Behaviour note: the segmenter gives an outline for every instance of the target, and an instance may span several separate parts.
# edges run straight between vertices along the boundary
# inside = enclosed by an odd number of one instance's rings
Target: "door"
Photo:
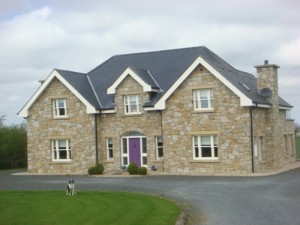
[[[142,166],[141,165],[141,159],[140,142],[141,138],[130,138],[129,141],[129,158],[130,162],[135,162],[138,167]]]

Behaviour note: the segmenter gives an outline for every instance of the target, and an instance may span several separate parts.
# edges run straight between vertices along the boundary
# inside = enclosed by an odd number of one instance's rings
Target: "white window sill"
[[[51,119],[56,120],[65,120],[69,119],[69,116],[62,116],[60,117],[54,117]]]
[[[123,115],[125,116],[123,117],[138,117],[142,116],[142,113],[135,113],[129,114],[131,113],[127,113]]]

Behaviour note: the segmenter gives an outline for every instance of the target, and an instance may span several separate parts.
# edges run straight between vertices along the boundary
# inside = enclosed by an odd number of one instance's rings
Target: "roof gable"
[[[70,84],[71,83],[64,78],[74,72],[67,71],[53,70],[51,73],[38,89],[30,99],[20,111],[18,114],[20,117],[24,117],[25,118],[29,116],[29,111],[30,107],[34,104],[39,97],[41,95],[42,95],[46,88],[50,85],[54,78],[56,78],[66,86],[87,108],[87,113],[96,113],[97,111],[95,107],[80,93],[79,92],[75,87]]]
[[[159,91],[159,87],[148,70],[139,69],[135,69],[130,67],[128,67],[116,80],[107,90],[107,94],[115,94],[117,88],[127,76],[130,76],[142,86],[144,92],[155,92]]]

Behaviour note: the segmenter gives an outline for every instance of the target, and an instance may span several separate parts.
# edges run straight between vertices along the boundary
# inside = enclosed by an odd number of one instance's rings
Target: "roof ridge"
[[[64,72],[68,72],[75,73],[79,75],[88,75],[86,73],[73,71],[70,70],[60,69],[55,68],[53,69],[59,72],[60,71]]]
[[[204,48],[208,49],[207,47],[203,46],[196,46],[194,47],[186,47],[182,48],[168,49],[152,51],[138,52],[132,53],[118,54],[111,57],[111,58],[116,57],[123,56],[134,55],[149,54],[153,54],[161,52],[165,52],[178,51],[191,49]]]

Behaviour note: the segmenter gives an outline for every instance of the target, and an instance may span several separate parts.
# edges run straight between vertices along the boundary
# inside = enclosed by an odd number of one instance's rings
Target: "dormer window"
[[[53,114],[54,118],[67,117],[67,110],[66,99],[53,99]]]
[[[126,95],[128,96],[124,96],[124,104],[125,114],[140,114],[141,112],[141,108],[140,97],[137,95]]]

